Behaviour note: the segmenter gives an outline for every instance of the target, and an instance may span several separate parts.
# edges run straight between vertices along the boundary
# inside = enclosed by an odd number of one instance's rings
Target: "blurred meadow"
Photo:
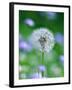
[[[24,11],[20,10],[19,13],[19,79],[27,79],[38,78],[42,78],[41,73],[41,71],[44,71],[44,78],[51,78],[60,77],[64,77],[64,13],[58,12],[48,12],[32,11]],[[37,50],[33,48],[32,43],[31,45],[30,37],[32,33],[35,29],[39,29],[40,28],[46,28],[50,30],[53,34],[55,39],[55,44],[53,48],[49,53],[45,53],[44,56],[43,67],[41,64],[41,52],[40,52]]]

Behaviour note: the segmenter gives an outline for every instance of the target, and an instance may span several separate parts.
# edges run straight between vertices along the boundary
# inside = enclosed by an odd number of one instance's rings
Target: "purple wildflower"
[[[59,57],[61,62],[64,62],[64,55],[62,55]]]
[[[39,70],[44,72],[46,68],[44,67],[46,66],[40,65],[39,68]]]
[[[49,20],[53,19],[52,20],[55,19],[57,15],[56,12],[47,12],[46,14],[48,15],[48,19],[51,19]]]
[[[28,18],[24,20],[24,23],[30,26],[34,26],[35,24],[33,20],[29,18]]]
[[[25,41],[20,41],[19,44],[19,48],[26,51],[30,51],[32,48],[30,44]]]
[[[41,78],[41,76],[42,78],[41,73],[34,73],[32,76],[32,78]]]
[[[55,36],[55,39],[57,43],[62,44],[64,43],[64,37],[61,33],[57,33]]]

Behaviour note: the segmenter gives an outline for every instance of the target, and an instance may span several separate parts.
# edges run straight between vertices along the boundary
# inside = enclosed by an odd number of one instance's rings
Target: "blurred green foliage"
[[[60,33],[60,34],[64,35],[64,13],[55,12],[54,17],[53,15],[51,19],[51,16],[48,15],[49,12],[45,12],[31,11],[24,11],[20,10],[19,13],[19,34],[23,37],[21,38],[27,42],[29,41],[29,37],[35,29],[42,27],[47,28],[51,30],[53,33],[55,37],[56,33]],[[33,74],[37,73],[38,71],[38,67],[41,63],[41,52],[38,52],[37,50],[33,49],[29,50],[31,51],[24,51],[20,49],[19,52],[19,79],[25,79],[32,78]],[[46,68],[45,73],[44,71],[44,76],[49,78],[50,77],[63,77],[64,75],[64,63],[60,60],[60,56],[63,55],[64,55],[64,46],[62,42],[61,44],[56,42],[55,41],[55,45],[53,49],[50,53],[45,53],[44,60],[44,65]],[[29,17],[32,21],[33,19],[34,25],[30,25],[25,22],[26,19],[29,19]]]

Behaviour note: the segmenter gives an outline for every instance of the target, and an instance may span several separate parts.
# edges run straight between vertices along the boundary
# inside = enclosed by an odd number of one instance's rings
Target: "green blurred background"
[[[37,78],[41,78],[41,71],[39,70],[44,69],[44,77],[47,78],[64,77],[64,13],[58,12],[48,12],[32,11],[24,11],[20,10],[19,13],[19,79],[26,79]],[[38,51],[33,48],[31,44],[31,41],[29,40],[30,36],[35,29],[39,29],[40,28],[47,28],[53,32],[55,39],[55,45],[53,49],[50,53],[45,53],[44,60],[44,67],[41,67],[41,69],[37,68],[41,65],[41,52]]]

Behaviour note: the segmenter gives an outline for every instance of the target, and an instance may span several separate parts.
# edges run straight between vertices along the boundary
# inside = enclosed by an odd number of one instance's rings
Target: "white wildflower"
[[[34,30],[32,34],[30,39],[32,43],[33,46],[37,49],[41,51],[48,52],[53,48],[55,41],[54,43],[55,39],[54,41],[54,37],[52,33],[52,32],[45,28],[42,28]]]

